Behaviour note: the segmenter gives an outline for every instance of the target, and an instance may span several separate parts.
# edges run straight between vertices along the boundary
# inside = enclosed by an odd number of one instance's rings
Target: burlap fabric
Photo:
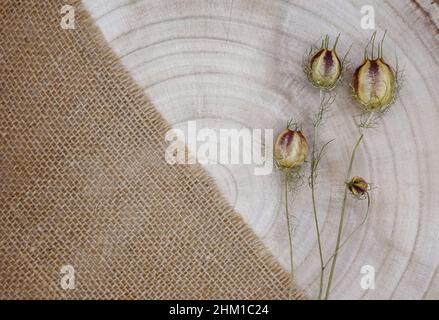
[[[0,3],[0,283],[0,299],[93,298],[205,299],[214,298],[255,298],[274,299],[288,297],[288,277],[237,214],[230,208],[201,167],[188,165],[170,166],[164,160],[167,125],[117,60],[84,10],[76,2],[76,30],[65,30],[60,27],[62,1],[4,1]],[[75,289],[61,288],[61,268],[66,264],[74,267]]]

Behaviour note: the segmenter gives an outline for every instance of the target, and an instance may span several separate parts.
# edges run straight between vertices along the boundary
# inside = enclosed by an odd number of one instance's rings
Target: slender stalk
[[[329,296],[332,282],[340,245],[343,228],[344,223],[345,213],[347,198],[347,194],[348,190],[345,186],[344,191],[343,200],[342,204],[339,224],[336,245],[332,262],[325,296],[325,300],[329,299]],[[347,172],[346,177],[346,182],[350,178],[352,170],[353,163],[358,148],[360,144],[363,139],[364,135],[365,134],[361,133],[352,151]]]
[[[317,158],[316,157],[316,141],[318,134],[318,126],[315,124],[314,128],[313,147],[311,164],[312,162],[310,181],[312,199],[313,211],[315,225],[317,237],[318,246],[320,262],[321,270],[320,277],[319,290],[319,294],[318,299],[321,300],[323,292],[324,269],[325,270],[323,258],[323,253],[320,235],[320,231],[318,219],[316,202],[315,191],[315,171],[317,170],[316,165]]]
[[[319,292],[318,299],[322,300],[324,280],[325,270],[322,245],[318,217],[316,202],[316,183],[318,167],[319,162],[322,156],[323,151],[331,141],[327,142],[320,150],[317,150],[318,133],[318,129],[324,120],[326,111],[328,106],[334,102],[335,97],[331,96],[327,99],[326,99],[324,90],[320,90],[320,108],[315,115],[313,126],[314,128],[313,135],[313,139],[311,161],[310,176],[309,183],[311,190],[313,213],[318,245],[320,264],[320,275]]]
[[[336,245],[333,255],[332,262],[325,295],[325,300],[329,299],[330,291],[334,273],[338,255],[340,247],[343,228],[346,208],[347,196],[348,189],[345,186],[342,204],[339,224]],[[366,121],[359,125],[360,131],[360,136],[354,146],[349,163],[345,181],[349,180],[351,176],[354,159],[359,146],[364,138],[364,134],[361,130],[363,128],[368,128],[375,113],[370,112],[368,117]]]
[[[285,190],[285,212],[287,223],[289,242],[290,265],[291,270],[290,273],[290,284],[289,297],[290,301],[293,297],[294,289],[294,270],[293,249],[293,239],[290,219],[288,207],[288,181],[287,172],[284,173],[285,177],[285,182],[284,186]]]

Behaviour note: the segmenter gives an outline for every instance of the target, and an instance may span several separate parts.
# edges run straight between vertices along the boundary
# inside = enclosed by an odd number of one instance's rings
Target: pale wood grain
[[[184,128],[188,120],[197,120],[198,127],[223,128],[273,128],[279,132],[285,125],[286,120],[293,117],[303,122],[306,134],[310,135],[309,117],[318,105],[319,93],[307,83],[301,69],[301,59],[306,50],[326,33],[334,37],[340,32],[342,36],[339,48],[343,52],[353,43],[349,58],[353,66],[361,62],[363,48],[372,32],[360,28],[360,7],[366,3],[375,6],[378,31],[388,30],[385,58],[394,65],[396,53],[405,72],[405,85],[400,98],[379,129],[368,132],[353,171],[375,183],[372,213],[367,223],[340,255],[334,283],[334,298],[371,299],[406,298],[439,298],[439,197],[435,196],[439,189],[439,142],[439,92],[437,83],[439,70],[438,6],[430,1],[290,1],[273,0],[189,1],[147,1],[85,0],[85,4],[115,52],[158,109],[173,127]],[[252,166],[211,166],[205,167],[217,181],[220,189],[286,269],[288,265],[287,235],[285,231],[280,175],[254,176]],[[356,137],[356,129],[352,118],[359,110],[350,96],[348,86],[339,87],[337,100],[321,133],[321,141],[336,138],[321,166],[319,189],[319,211],[327,256],[334,245],[344,172],[350,149]],[[305,185],[292,204],[296,219],[295,244],[298,285],[311,297],[316,295],[319,264],[308,189]],[[367,264],[373,265],[377,270],[375,290],[365,291],[360,288],[360,267]],[[363,208],[349,201],[348,229],[361,221]],[[352,70],[344,78],[349,81]]]

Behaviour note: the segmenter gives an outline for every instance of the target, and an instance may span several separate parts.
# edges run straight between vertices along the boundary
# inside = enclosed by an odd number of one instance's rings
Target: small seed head
[[[354,176],[347,184],[347,187],[350,192],[356,197],[361,198],[365,196],[369,190],[370,188],[368,183],[362,178],[358,176]]]

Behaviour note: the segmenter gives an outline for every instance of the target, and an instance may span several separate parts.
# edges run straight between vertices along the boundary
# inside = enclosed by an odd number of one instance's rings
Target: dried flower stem
[[[315,180],[314,167],[311,170],[311,175],[310,180],[312,200],[313,210],[314,219],[317,237],[318,246],[319,254],[321,269],[319,289],[319,295],[318,297],[321,301],[323,290],[324,269],[325,270],[323,259],[323,254],[321,241],[320,234],[320,230],[319,225],[316,205],[315,188]],[[316,145],[315,140],[317,136],[317,127],[314,127],[314,138],[312,156],[312,162],[316,161],[315,157],[315,153]]]
[[[293,241],[292,228],[290,220],[289,212],[288,207],[288,173],[284,171],[284,178],[285,182],[284,186],[285,192],[285,212],[287,224],[289,241],[289,245],[290,265],[291,270],[290,273],[290,280],[289,297],[290,301],[293,297],[294,289],[294,270],[293,249]]]
[[[291,190],[293,194],[301,184],[303,180],[300,173],[300,169],[306,158],[308,151],[308,144],[306,138],[299,129],[299,125],[291,120],[287,124],[287,128],[277,136],[274,148],[274,155],[278,168],[282,169],[284,176],[285,206],[285,212],[289,242],[290,266],[291,265],[289,298],[292,299],[294,294],[294,271],[293,248],[293,230],[288,208],[288,191]]]
[[[325,267],[324,265],[323,252],[318,217],[316,201],[316,182],[318,170],[318,165],[321,158],[324,150],[329,143],[329,142],[324,145],[319,151],[317,150],[318,130],[324,119],[325,112],[327,111],[328,106],[332,104],[335,100],[335,96],[329,96],[329,98],[325,98],[325,92],[322,90],[320,90],[320,107],[318,111],[315,115],[313,125],[314,129],[313,134],[313,139],[311,161],[310,175],[309,179],[309,183],[311,190],[312,203],[315,226],[316,231],[319,254],[320,264],[320,271],[319,292],[318,299],[321,300],[323,292],[323,286]]]
[[[317,115],[314,123],[313,140],[312,150],[311,167],[310,183],[312,200],[313,212],[317,238],[319,254],[321,270],[320,275],[319,292],[318,299],[321,300],[323,291],[324,270],[323,253],[320,235],[320,229],[318,219],[316,202],[315,191],[316,180],[315,182],[317,171],[316,141],[318,136],[318,129],[320,122]],[[320,91],[320,95],[322,95],[322,91]]]
[[[348,190],[345,186],[341,210],[340,218],[336,243],[335,249],[333,255],[332,262],[325,295],[325,300],[329,299],[330,291],[334,273],[338,255],[340,249],[342,233],[344,224],[345,213],[347,198]],[[346,181],[349,181],[352,173],[352,168],[356,153],[364,137],[364,133],[362,131],[359,137],[356,142],[352,151],[346,175]],[[359,126],[361,131],[361,128],[368,128],[374,114],[373,112],[370,112],[368,117],[366,121]]]

